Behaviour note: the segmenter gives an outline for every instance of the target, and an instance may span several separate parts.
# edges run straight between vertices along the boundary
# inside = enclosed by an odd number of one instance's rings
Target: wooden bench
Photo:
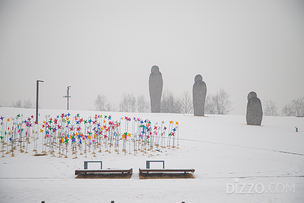
[[[195,171],[195,169],[140,169],[139,167],[139,174],[147,173],[147,174],[152,172],[153,173],[186,173],[184,174],[189,173],[194,173]]]
[[[85,174],[112,174],[116,173],[117,175],[117,173],[132,175],[133,171],[132,167],[131,169],[108,169],[92,170],[88,169],[80,170],[75,170],[75,175],[83,174],[87,175]]]

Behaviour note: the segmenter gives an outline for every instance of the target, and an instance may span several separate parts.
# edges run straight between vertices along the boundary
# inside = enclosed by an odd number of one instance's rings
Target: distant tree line
[[[293,100],[288,104],[283,107],[282,111],[282,115],[287,116],[295,116],[304,117],[304,97],[296,99]]]
[[[162,95],[161,104],[161,113],[193,114],[193,106],[192,95],[188,92],[184,92],[181,97],[177,97],[170,90],[165,90]],[[225,90],[221,89],[215,94],[208,94],[206,98],[205,105],[205,114],[216,114],[225,115],[229,113],[232,109],[232,102],[230,101],[229,94]],[[150,101],[143,95],[138,96],[137,98],[132,94],[125,94],[121,98],[118,111],[123,112],[135,112],[150,113]],[[302,98],[294,99],[288,104],[283,107],[281,114],[283,116],[304,116],[304,97]],[[115,107],[111,106],[104,95],[98,95],[95,104],[96,110],[105,111],[116,111]],[[266,100],[263,103],[263,112],[265,116],[276,116],[280,115],[277,108],[275,103],[271,100]]]
[[[170,90],[165,90],[162,95],[161,102],[161,113],[172,113],[193,114],[193,103],[192,96],[189,92],[184,92],[181,97],[176,97]],[[228,93],[221,89],[217,94],[213,95],[208,95],[206,100],[205,109],[206,114],[228,114],[231,110],[231,103]],[[132,94],[128,93],[128,94],[125,93],[121,98],[118,109],[118,111],[123,112],[135,112],[150,113],[150,101],[143,95],[138,96],[137,98]],[[95,109],[101,111],[116,111],[115,107],[111,106],[104,95],[98,95],[95,101]]]
[[[19,108],[34,108],[34,106],[32,102],[31,102],[29,98],[28,100],[25,100],[22,104],[22,101],[20,100],[17,101],[12,103],[12,107]]]
[[[176,97],[170,90],[165,90],[162,95],[161,104],[161,112],[166,113],[193,114],[193,106],[192,95],[188,92],[184,92],[181,97]],[[229,113],[232,109],[231,107],[232,103],[229,98],[229,94],[225,90],[221,89],[215,94],[208,94],[206,98],[205,105],[205,114],[216,114],[225,115]],[[136,112],[147,113],[151,112],[150,107],[150,101],[144,95],[140,95],[136,98],[133,94],[128,93],[128,94],[125,93],[121,98],[118,109],[118,111],[122,112]],[[295,116],[304,117],[304,97],[292,100],[289,104],[286,104],[281,111],[281,116]],[[117,111],[117,109],[107,99],[105,95],[98,95],[94,102],[95,110],[102,111]],[[263,104],[263,112],[265,116],[276,116],[280,115],[277,108],[275,103],[271,100],[266,100]],[[30,99],[22,101],[20,100],[13,102],[11,106],[17,108],[35,108],[33,103]]]
[[[282,110],[281,113],[282,116],[296,116],[303,117],[304,115],[304,97],[296,99],[295,99],[290,102],[290,103],[285,105]],[[276,106],[275,102],[274,102],[270,100],[266,100],[264,104],[264,115],[267,116],[279,116],[278,109]]]

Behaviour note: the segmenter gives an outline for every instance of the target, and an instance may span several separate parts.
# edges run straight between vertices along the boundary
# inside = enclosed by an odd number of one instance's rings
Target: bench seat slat
[[[139,172],[142,173],[157,172],[162,172],[160,173],[167,172],[189,172],[194,173],[195,171],[195,169],[139,169]]]
[[[134,169],[105,169],[95,170],[85,169],[83,170],[75,170],[75,175],[81,174],[94,173],[125,173],[132,174],[133,170]]]

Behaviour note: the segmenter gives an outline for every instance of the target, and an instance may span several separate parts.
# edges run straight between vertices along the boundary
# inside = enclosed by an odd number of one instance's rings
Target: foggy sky
[[[66,93],[67,86],[71,86],[70,91],[71,96],[70,109],[78,110],[94,109],[94,101],[98,94],[104,94],[113,105],[118,106],[123,92],[132,93],[136,96],[143,94],[149,100],[148,82],[151,66],[158,65],[162,73],[164,82],[164,90],[170,90],[177,98],[187,91],[191,94],[195,75],[200,73],[207,85],[207,93],[214,94],[222,88],[229,94],[233,109],[230,114],[246,114],[247,94],[254,90],[264,104],[267,99],[275,102],[279,110],[293,99],[304,97],[304,1],[284,0],[228,1],[224,0],[218,1],[189,0],[181,1],[174,0],[134,1],[63,1],[59,0],[45,1],[8,1],[0,0],[0,105],[8,106],[20,99],[25,100],[30,99],[35,105],[36,87],[36,79],[45,80],[40,85],[39,107],[49,109],[66,109],[66,101],[63,97]]]

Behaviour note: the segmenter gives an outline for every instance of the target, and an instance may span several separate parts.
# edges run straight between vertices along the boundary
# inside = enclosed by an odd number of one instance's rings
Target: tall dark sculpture
[[[154,113],[160,113],[161,100],[163,85],[163,81],[161,72],[159,71],[159,67],[157,66],[153,66],[151,69],[151,73],[149,77],[149,90],[150,96],[151,112]]]
[[[262,106],[260,99],[258,98],[256,93],[252,91],[252,92],[249,93],[247,98],[248,100],[247,107],[246,120],[248,125],[261,125],[263,115]]]
[[[207,92],[207,89],[206,84],[203,80],[202,76],[199,74],[195,76],[195,82],[193,86],[193,100],[194,116],[204,116],[205,101]]]

